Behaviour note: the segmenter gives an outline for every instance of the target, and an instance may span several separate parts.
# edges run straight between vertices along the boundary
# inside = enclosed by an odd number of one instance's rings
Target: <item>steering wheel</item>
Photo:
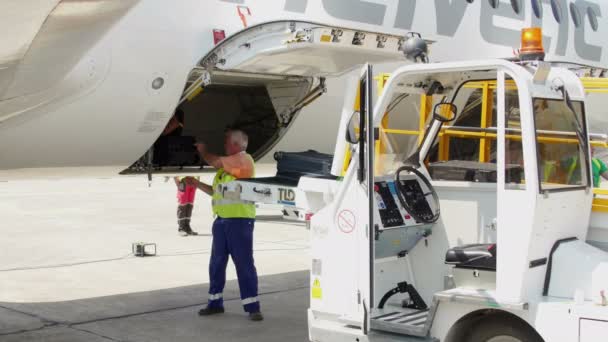
[[[428,224],[436,223],[440,216],[440,208],[439,197],[427,177],[415,168],[411,166],[401,166],[396,172],[395,177],[395,181],[398,190],[397,192],[399,200],[404,208],[416,221]],[[415,175],[417,179],[424,183],[429,190],[426,194],[417,181],[414,188],[402,184],[400,174],[405,171]],[[433,199],[433,206],[430,206],[427,199],[430,195]]]

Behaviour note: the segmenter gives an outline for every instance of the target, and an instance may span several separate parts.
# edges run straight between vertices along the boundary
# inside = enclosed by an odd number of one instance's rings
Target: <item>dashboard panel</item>
[[[379,259],[389,257],[396,257],[403,256],[411,251],[418,243],[422,239],[431,234],[430,227],[428,224],[417,222],[411,214],[406,211],[398,197],[398,187],[395,182],[394,176],[376,177],[374,184],[374,193],[378,220],[377,231],[375,240],[375,258]],[[411,200],[408,203],[420,214],[428,214],[432,215],[432,211],[427,201],[419,199],[424,198],[424,192],[425,187],[421,185],[416,177],[412,175],[401,175],[401,187],[405,192],[407,196],[418,196],[418,202]]]
[[[377,178],[374,184],[375,201],[382,226],[381,229],[388,229],[421,225],[423,224],[418,222],[412,217],[411,213],[407,212],[399,200],[398,195],[398,189],[397,185],[392,177],[388,176],[387,177]],[[401,187],[404,191],[404,196],[408,196],[424,198],[423,189],[415,177],[404,177],[401,181]],[[432,211],[427,200],[409,201],[414,204],[411,209],[416,211],[420,215],[432,215]]]

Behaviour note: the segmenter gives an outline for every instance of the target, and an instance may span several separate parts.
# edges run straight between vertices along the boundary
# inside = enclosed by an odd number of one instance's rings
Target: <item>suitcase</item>
[[[495,163],[483,163],[471,161],[466,161],[452,160],[450,161],[430,163],[429,167],[429,171],[433,180],[450,180],[459,181],[480,182],[495,183],[497,180],[497,168]],[[521,183],[523,172],[523,168],[518,165],[507,165],[506,170],[506,178],[509,183]]]
[[[330,175],[333,159],[333,155],[321,153],[313,150],[309,150],[304,152],[277,152],[274,154],[274,158],[277,162],[277,176],[292,177],[299,177],[304,175],[321,176],[325,176]]]
[[[336,179],[331,174],[331,167],[333,159],[332,155],[320,153],[313,150],[302,152],[276,152],[273,157],[277,162],[277,172],[274,177],[254,178],[247,180],[239,180],[242,181],[250,181],[261,184],[280,185],[290,187],[296,187],[301,176],[307,176],[329,178]]]

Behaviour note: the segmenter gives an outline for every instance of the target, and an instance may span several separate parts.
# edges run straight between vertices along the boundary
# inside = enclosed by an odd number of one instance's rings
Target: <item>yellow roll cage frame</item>
[[[497,134],[485,131],[470,131],[452,128],[448,126],[443,128],[439,134],[439,160],[449,160],[449,154],[450,138],[480,139],[479,152],[479,162],[489,162],[491,141],[497,139]],[[418,144],[422,142],[427,122],[433,106],[433,96],[421,95],[420,100],[419,119],[418,130],[408,130],[392,129],[388,127],[388,115],[384,116],[381,123],[380,132],[387,134],[394,134],[418,136]],[[476,81],[466,82],[464,88],[482,89],[482,97],[481,130],[491,127],[492,121],[493,103],[492,98],[497,87],[495,79],[486,81]],[[608,78],[582,77],[581,80],[586,93],[608,93]],[[577,139],[538,136],[539,142],[552,143],[577,143]],[[608,213],[608,198],[595,198],[593,204],[593,211],[604,212]],[[376,76],[378,97],[382,94],[386,83],[390,77],[390,73],[383,73]],[[351,150],[347,149],[343,163],[342,176],[346,173],[351,157]],[[386,150],[382,139],[378,139],[375,143],[375,152],[378,156]],[[360,109],[359,89],[352,109],[357,113]],[[603,141],[591,141],[591,146],[608,147],[608,143]],[[594,194],[608,196],[608,190],[594,189]],[[517,89],[513,81],[507,81],[506,89]],[[521,135],[506,135],[508,139],[521,140]],[[381,161],[376,157],[376,163]],[[375,170],[379,169],[378,163]]]

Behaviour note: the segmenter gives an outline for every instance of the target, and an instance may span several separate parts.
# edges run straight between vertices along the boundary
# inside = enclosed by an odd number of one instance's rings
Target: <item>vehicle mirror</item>
[[[441,122],[448,122],[453,121],[456,117],[457,109],[455,105],[451,103],[441,103],[435,105],[433,113],[433,118]]]
[[[357,144],[359,141],[359,135],[360,113],[357,111],[351,115],[347,125],[346,136],[346,141],[350,143],[351,144]]]

